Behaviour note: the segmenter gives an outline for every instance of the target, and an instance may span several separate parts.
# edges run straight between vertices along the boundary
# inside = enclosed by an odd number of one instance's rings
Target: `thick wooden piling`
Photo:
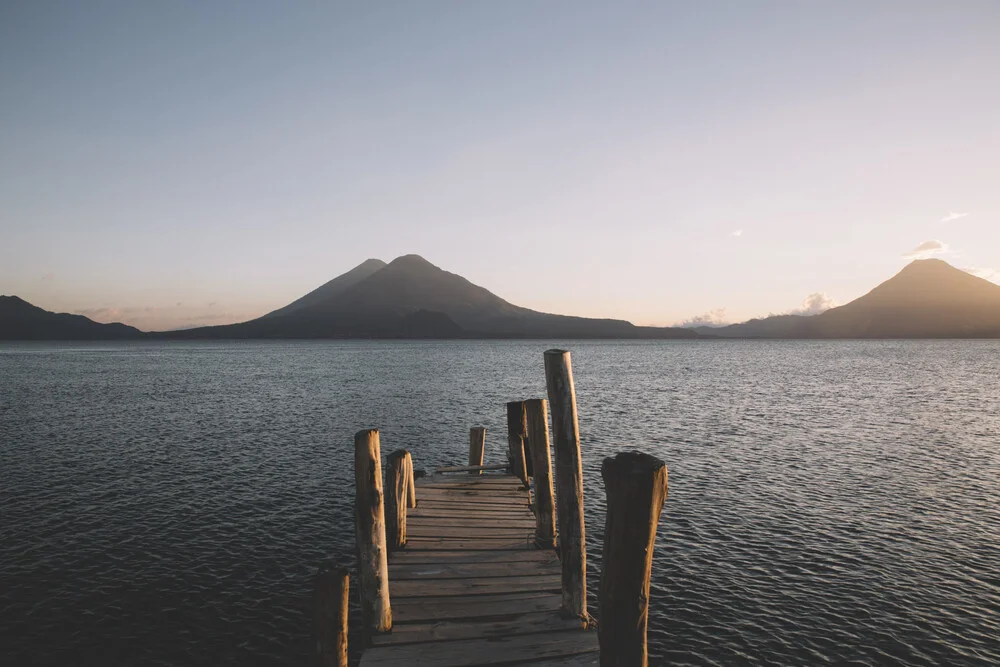
[[[555,548],[555,513],[551,467],[547,404],[545,399],[531,399],[525,402],[528,437],[533,461],[534,481],[534,494],[533,503],[536,519],[535,545],[541,548]]]
[[[403,450],[398,450],[391,453],[388,458],[384,484],[385,498],[386,536],[388,552],[391,553],[405,547],[407,540],[406,531],[409,488],[409,482],[407,478],[407,452]]]
[[[599,634],[601,667],[645,667],[648,663],[647,642],[648,606],[652,557],[659,517],[668,492],[668,472],[665,464],[654,457],[638,452],[623,452],[612,458],[605,458],[602,467],[602,476],[606,487],[607,503],[602,569],[599,590],[600,615]]]
[[[508,453],[512,474],[522,481],[525,487],[529,486],[525,453],[525,443],[527,439],[527,428],[524,402],[520,401],[506,403],[508,438]]]
[[[415,479],[412,458],[411,454],[407,451],[405,453],[407,488],[407,508],[414,508],[417,506],[417,502],[415,490]]]
[[[323,567],[315,578],[313,603],[314,618],[315,661],[318,667],[348,667],[348,639],[349,573],[345,568],[337,568]]]
[[[483,466],[486,431],[485,427],[474,427],[470,429],[469,442],[469,466]],[[470,470],[469,475],[480,475],[483,473],[478,470]]]
[[[586,572],[586,546],[583,495],[583,481],[577,409],[570,352],[561,350],[549,350],[544,353],[544,361],[547,389],[552,415],[552,431],[555,447],[556,475],[556,489],[559,535],[559,550],[562,567],[562,595],[564,612],[582,618],[587,619]]]
[[[382,473],[381,468],[379,430],[360,430],[355,437],[355,505],[357,562],[359,574],[359,586],[362,615],[362,629],[367,644],[375,634],[391,631],[392,617],[389,594]]]

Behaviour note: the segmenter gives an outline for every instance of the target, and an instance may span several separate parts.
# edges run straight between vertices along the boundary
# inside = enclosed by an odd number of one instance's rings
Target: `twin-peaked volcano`
[[[286,306],[255,320],[239,324],[202,328],[170,333],[172,337],[273,338],[388,338],[429,337],[452,338],[466,337],[613,338],[692,338],[698,335],[686,329],[639,327],[623,320],[582,318],[542,313],[514,305],[460,276],[443,270],[417,255],[405,255],[385,264],[378,260],[369,260]]]

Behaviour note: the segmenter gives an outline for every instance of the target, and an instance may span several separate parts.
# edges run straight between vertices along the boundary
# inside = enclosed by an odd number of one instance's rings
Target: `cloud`
[[[707,327],[717,327],[726,326],[731,323],[726,317],[726,308],[717,308],[674,325],[687,328],[704,326]]]
[[[81,309],[74,312],[96,321],[105,323],[120,321],[126,311],[129,311],[133,309],[123,309],[115,307],[103,307],[99,308]]]
[[[734,231],[729,234],[729,236],[734,237],[741,237],[743,233],[743,229],[739,229]]]
[[[812,293],[804,299],[800,307],[792,310],[789,314],[810,316],[819,314],[829,309],[837,306],[836,302],[824,293]]]
[[[919,244],[909,252],[903,254],[903,258],[916,259],[927,258],[931,256],[948,252],[948,245],[938,240],[928,240]]]
[[[990,268],[968,267],[963,267],[961,270],[980,278],[994,282],[1000,281],[1000,270]]]
[[[965,213],[949,212],[949,214],[943,218],[942,218],[940,222],[945,223],[951,222],[958,219],[963,218],[969,215],[969,213]]]
[[[120,322],[148,331],[166,330],[208,325],[228,324],[251,320],[261,315],[258,309],[231,309],[219,307],[195,306],[184,306],[181,301],[177,305],[157,306],[109,306],[96,308],[80,309],[73,311],[101,323]]]

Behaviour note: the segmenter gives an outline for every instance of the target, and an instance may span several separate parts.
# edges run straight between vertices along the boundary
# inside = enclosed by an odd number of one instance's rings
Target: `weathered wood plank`
[[[561,577],[551,575],[533,576],[519,576],[487,578],[443,579],[431,582],[420,580],[391,580],[391,593],[394,604],[399,604],[400,598],[438,596],[464,596],[491,593],[540,592],[561,592]]]
[[[523,549],[496,551],[470,551],[466,552],[451,550],[404,550],[393,554],[393,562],[399,564],[432,563],[456,563],[460,562],[479,563],[520,562],[526,561],[543,562],[559,562],[554,551],[544,550],[527,550]]]
[[[404,598],[399,601],[399,605],[393,607],[394,621],[400,623],[455,620],[466,621],[477,618],[490,619],[536,611],[555,611],[559,609],[561,602],[559,594],[523,592],[498,595],[486,595],[467,597],[438,597]]]
[[[421,487],[421,500],[430,497],[446,498],[451,499],[460,498],[477,497],[489,500],[503,499],[507,500],[514,499],[526,501],[528,497],[527,492],[522,489],[507,489],[502,487],[494,490],[488,490],[457,486],[450,488],[440,485]]]
[[[427,537],[409,539],[405,551],[436,550],[451,550],[474,551],[482,550],[491,551],[516,550],[529,550],[532,546],[532,536],[529,535],[521,539],[503,538],[431,538]]]
[[[451,539],[455,538],[472,539],[486,538],[501,539],[518,539],[523,538],[530,539],[534,532],[532,528],[485,526],[481,527],[463,526],[446,526],[421,524],[410,527],[408,534],[409,539],[420,538],[432,538]]]
[[[588,653],[594,650],[597,639],[595,633],[575,632],[556,632],[545,634],[520,635],[434,642],[419,645],[419,651],[407,646],[379,646],[366,651],[361,662],[362,667],[418,667],[423,666],[446,667],[474,667],[490,665],[507,665],[521,661],[528,661],[547,658],[561,658]]]
[[[533,661],[529,663],[532,667],[597,667],[600,663],[600,657],[599,652],[592,652],[575,656],[539,661]]]
[[[539,634],[571,630],[582,630],[581,619],[565,619],[559,613],[544,612],[518,614],[509,619],[472,622],[437,623],[417,623],[398,625],[391,634],[379,636],[374,645],[395,645],[474,638],[480,637],[484,638],[531,634]]]
[[[441,475],[436,475],[421,478],[417,483],[418,486],[440,485],[473,486],[480,488],[518,488],[523,489],[523,485],[514,477],[507,475],[491,475],[485,474],[480,477],[472,478],[460,475],[451,476]],[[491,466],[483,466],[478,469],[487,469]],[[463,466],[458,468],[468,468]]]
[[[468,517],[459,518],[425,517],[415,523],[410,516],[410,531],[419,530],[430,531],[436,528],[445,528],[458,530],[465,528],[479,530],[509,530],[516,529],[522,531],[532,531],[534,527],[533,523],[526,519],[508,518],[484,519],[477,522],[473,519]]]
[[[429,580],[477,577],[481,580],[514,576],[531,576],[558,575],[561,571],[559,560],[540,561],[490,562],[486,563],[478,562],[465,563],[459,562],[412,563],[402,564],[394,556],[389,565],[390,585],[394,593],[396,582],[413,579],[427,581],[429,585],[433,585]]]

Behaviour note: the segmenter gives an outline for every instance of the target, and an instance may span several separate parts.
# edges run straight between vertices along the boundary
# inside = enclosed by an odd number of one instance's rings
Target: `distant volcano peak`
[[[407,254],[398,257],[391,261],[388,266],[408,268],[439,268],[418,254]]]

